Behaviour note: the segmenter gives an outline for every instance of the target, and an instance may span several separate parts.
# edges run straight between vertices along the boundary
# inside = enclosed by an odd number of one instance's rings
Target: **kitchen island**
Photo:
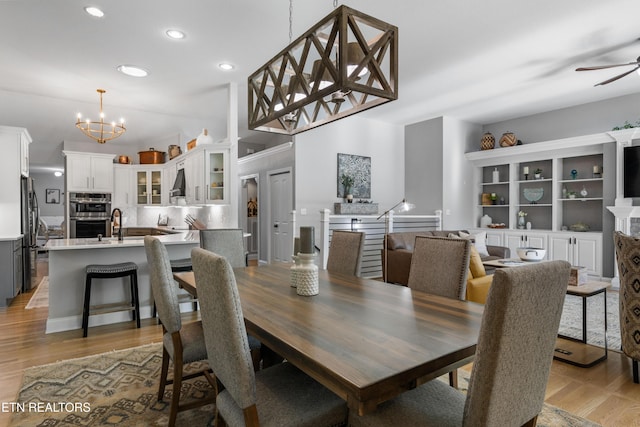
[[[45,247],[49,252],[49,311],[45,333],[50,333],[76,329],[81,333],[83,303],[85,282],[85,267],[90,264],[109,264],[125,262],[135,262],[138,266],[138,282],[141,319],[151,317],[152,305],[148,266],[146,256],[143,237],[126,237],[120,241],[115,238],[105,238],[100,241],[96,238],[86,239],[63,239],[49,240]],[[92,286],[91,305],[112,303],[129,299],[129,278],[118,278],[116,279],[94,279],[95,284]],[[170,259],[188,258],[192,248],[199,246],[199,231],[186,231],[178,233],[157,236],[166,246]],[[116,312],[89,316],[89,327],[132,320],[130,312]],[[185,309],[189,310],[190,304],[184,304]],[[107,280],[104,286],[97,282]]]

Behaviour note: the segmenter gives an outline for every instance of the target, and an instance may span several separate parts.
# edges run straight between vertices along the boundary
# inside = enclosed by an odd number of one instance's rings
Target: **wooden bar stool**
[[[132,262],[126,262],[122,263],[105,265],[93,264],[86,266],[86,278],[84,300],[83,319],[82,323],[83,331],[83,337],[87,337],[88,329],[88,315],[128,310],[133,311],[133,320],[136,320],[137,328],[140,328],[140,320],[138,290],[137,275],[138,265]],[[114,303],[97,306],[90,306],[90,302],[92,279],[97,278],[116,278],[130,276],[131,300],[130,304],[127,302]]]

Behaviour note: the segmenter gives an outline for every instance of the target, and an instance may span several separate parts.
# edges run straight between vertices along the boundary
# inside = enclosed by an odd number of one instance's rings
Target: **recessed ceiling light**
[[[117,70],[129,76],[136,77],[145,77],[149,74],[146,70],[136,66],[130,65],[118,65]]]
[[[84,8],[85,11],[92,16],[100,18],[104,16],[104,12],[98,8],[96,7],[89,6]]]
[[[233,65],[229,63],[221,63],[218,65],[220,69],[227,71],[233,70],[235,68],[234,65]]]
[[[178,40],[181,39],[185,38],[185,33],[179,30],[175,29],[170,29],[166,31],[166,34],[169,38]]]

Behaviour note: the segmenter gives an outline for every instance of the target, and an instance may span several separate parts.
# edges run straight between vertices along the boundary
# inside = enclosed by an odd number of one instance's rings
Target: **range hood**
[[[185,178],[184,169],[179,169],[174,183],[172,188],[170,191],[170,197],[185,197]]]

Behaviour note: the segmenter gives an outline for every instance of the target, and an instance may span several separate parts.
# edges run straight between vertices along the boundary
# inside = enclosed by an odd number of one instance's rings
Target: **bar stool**
[[[133,318],[136,322],[137,328],[140,328],[140,317],[138,292],[137,273],[138,265],[132,262],[124,262],[124,263],[101,265],[97,264],[86,265],[86,278],[84,300],[83,319],[82,323],[83,331],[83,337],[87,337],[88,329],[88,318],[90,314],[104,313],[111,312],[129,310],[133,311]],[[90,302],[92,279],[97,278],[115,278],[130,276],[131,298],[131,305],[125,305],[125,302],[120,303],[108,304],[101,306],[94,306],[92,312],[92,306],[90,306]]]
[[[170,260],[171,272],[181,272],[192,271],[192,265],[191,258],[181,258],[183,259]],[[192,297],[189,294],[189,298],[193,305],[193,311],[198,311],[198,306],[197,299]],[[157,308],[154,300],[152,316],[154,319],[157,315]],[[186,299],[187,296],[185,294],[184,296],[180,294],[178,298],[183,297]]]

